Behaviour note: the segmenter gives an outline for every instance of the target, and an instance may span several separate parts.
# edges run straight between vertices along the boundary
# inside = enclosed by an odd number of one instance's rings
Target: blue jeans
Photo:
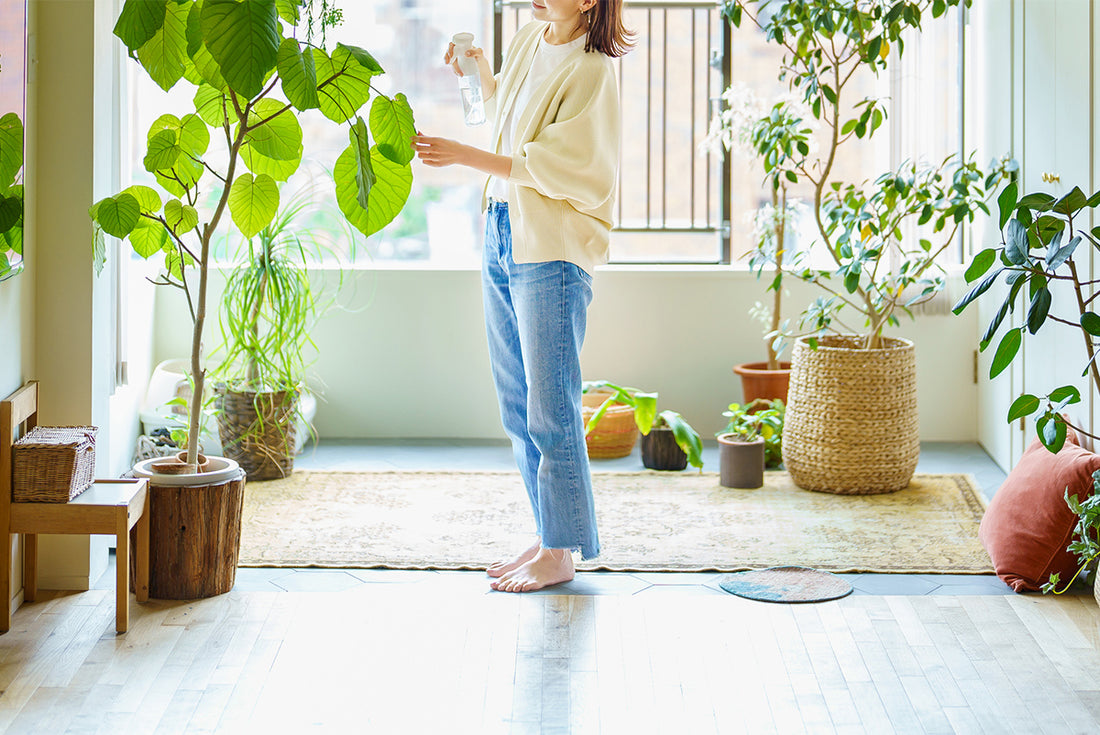
[[[522,264],[514,263],[507,203],[489,203],[482,274],[485,319],[490,359],[503,425],[512,442],[515,459],[527,491],[536,522],[536,529],[544,548],[580,550],[583,560],[598,556],[599,544],[581,408],[582,382],[579,355],[586,329],[586,311],[592,297],[591,276],[574,264],[563,261]]]

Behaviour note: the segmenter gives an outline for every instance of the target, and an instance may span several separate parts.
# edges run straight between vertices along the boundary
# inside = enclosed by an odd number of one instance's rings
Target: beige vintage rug
[[[601,556],[577,568],[623,571],[734,571],[795,564],[836,572],[992,573],[990,560],[976,536],[985,505],[970,475],[916,475],[908,489],[888,495],[844,496],[804,491],[793,484],[785,472],[768,472],[765,487],[751,491],[721,488],[717,473],[594,473],[593,482],[602,547]],[[528,502],[518,474],[505,472],[297,472],[288,479],[246,484],[240,566],[436,569],[481,569],[526,547],[534,533]]]

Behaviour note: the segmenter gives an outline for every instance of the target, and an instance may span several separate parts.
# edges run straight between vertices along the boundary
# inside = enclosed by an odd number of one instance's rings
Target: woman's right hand
[[[455,45],[452,41],[448,46],[444,59],[444,63],[450,65],[457,76],[464,76],[458,64],[459,57],[455,52]],[[475,47],[470,49],[465,53],[467,57],[475,59],[484,78],[486,69],[488,69],[488,62],[485,56],[482,48]]]

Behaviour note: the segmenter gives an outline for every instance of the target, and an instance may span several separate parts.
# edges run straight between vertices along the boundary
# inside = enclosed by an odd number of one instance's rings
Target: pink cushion
[[[1052,454],[1036,438],[993,497],[980,525],[979,537],[990,556],[997,575],[1016,592],[1038,591],[1052,573],[1059,573],[1062,584],[1068,581],[1079,565],[1076,557],[1067,550],[1078,518],[1068,508],[1064,499],[1066,491],[1082,500],[1092,495],[1093,488],[1092,473],[1100,468],[1100,456],[1078,446],[1071,435],[1060,452]]]

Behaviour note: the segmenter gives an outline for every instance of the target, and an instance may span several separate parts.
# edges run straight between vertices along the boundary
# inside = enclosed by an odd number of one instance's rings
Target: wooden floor
[[[115,635],[113,592],[51,593],[17,611],[11,631],[0,637],[0,732],[83,733],[259,732],[482,733],[765,733],[832,732],[877,733],[1100,733],[1100,610],[1090,596],[1056,598],[1037,596],[854,596],[824,604],[778,605],[704,594],[527,596],[485,593],[484,576],[473,573],[449,575],[447,584],[370,584],[335,593],[236,592],[206,601],[134,605],[130,632]]]

